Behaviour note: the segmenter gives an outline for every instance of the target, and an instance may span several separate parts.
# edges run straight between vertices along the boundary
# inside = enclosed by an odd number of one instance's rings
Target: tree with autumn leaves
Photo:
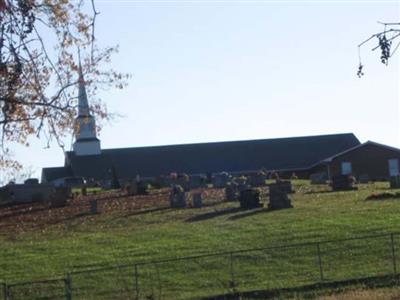
[[[28,145],[28,137],[33,135],[50,141],[56,141],[63,147],[63,138],[72,133],[77,109],[78,57],[79,52],[88,93],[91,97],[91,113],[100,121],[110,117],[105,105],[100,99],[96,98],[96,93],[99,89],[108,87],[123,88],[126,84],[129,75],[119,73],[108,67],[112,54],[118,49],[111,47],[101,49],[96,46],[95,31],[97,13],[94,0],[0,0],[0,169],[18,168],[19,164],[10,155],[9,145],[16,143]]]

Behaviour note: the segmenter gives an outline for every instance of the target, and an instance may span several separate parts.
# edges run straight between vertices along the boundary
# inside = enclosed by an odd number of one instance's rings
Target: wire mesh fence
[[[198,298],[224,294],[295,287],[317,283],[339,281],[393,274],[397,274],[400,251],[400,232],[366,237],[317,242],[216,253],[123,265],[86,270],[68,273],[64,278],[11,284],[0,284],[1,291],[0,300],[35,299],[155,299],[179,299]]]
[[[31,282],[24,282],[15,284],[11,284],[7,285],[4,292],[6,300],[12,299],[13,300],[38,299],[52,299],[56,300],[61,299],[68,299],[68,293],[67,289],[68,285],[65,278],[60,279],[54,279],[46,280]]]
[[[394,267],[392,241],[393,234],[392,235],[378,236],[367,239],[361,239],[345,240],[339,243],[325,243],[321,244],[321,252],[324,269],[324,280],[329,281],[352,279],[361,278],[367,276],[378,276],[393,273]]]
[[[0,282],[0,300],[6,300],[6,296],[7,288],[6,284],[4,282]]]
[[[92,298],[94,293],[96,295],[96,299],[132,299],[135,291],[135,281],[134,266],[128,265],[123,265],[110,268],[103,268],[72,273],[70,274],[72,282],[73,299],[88,299]]]

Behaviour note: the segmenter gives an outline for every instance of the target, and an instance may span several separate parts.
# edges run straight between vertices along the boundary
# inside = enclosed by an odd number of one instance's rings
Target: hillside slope
[[[292,195],[294,209],[270,211],[264,208],[247,211],[240,210],[237,203],[223,201],[223,190],[205,190],[206,205],[202,208],[168,209],[168,191],[161,191],[148,196],[125,197],[113,194],[98,194],[100,214],[88,215],[90,196],[75,199],[65,208],[50,209],[40,205],[30,205],[0,209],[0,279],[11,282],[64,276],[65,273],[119,264],[128,265],[139,262],[226,251],[338,239],[400,231],[400,199],[377,201],[364,201],[368,195],[385,191],[386,184],[361,185],[358,191],[342,192],[328,192],[328,187],[307,185],[303,180],[295,183],[296,193]],[[276,270],[285,271],[277,278],[282,286],[303,283],[302,274],[289,268],[295,264],[309,264],[309,268],[302,267],[302,272],[309,274],[314,280],[319,277],[318,263],[315,257],[316,249],[312,246],[290,252],[276,251],[280,256],[275,259],[273,253],[263,257],[255,255],[248,262],[246,257],[235,256],[235,287],[255,288],[259,285],[264,286],[269,282],[263,272]],[[171,273],[167,276],[171,283],[183,282],[190,276],[196,277],[196,283],[190,283],[185,290],[185,299],[197,287],[203,292],[192,296],[207,295],[231,289],[225,282],[229,282],[233,270],[228,271],[230,262],[219,256],[199,263],[202,271],[196,274],[186,272],[195,266],[171,263]],[[363,265],[360,270],[364,272],[382,267],[381,273],[391,271],[390,258],[390,240],[385,237],[380,240],[362,240],[355,243],[364,251],[355,266]],[[335,254],[324,262],[325,268],[350,259],[340,270],[325,275],[334,279],[342,273],[349,274],[356,269],[351,263],[351,255],[358,256],[352,249],[350,253]],[[326,257],[337,248],[346,244],[342,243],[321,250]],[[214,276],[212,288],[200,282],[204,276]],[[161,279],[154,276],[161,270],[149,271],[152,281]],[[213,268],[224,270],[224,275],[210,272]],[[400,244],[400,236],[395,239],[396,249]],[[251,281],[253,285],[246,286],[246,280]],[[381,259],[375,263],[374,259],[380,255]],[[133,281],[125,284],[132,287]],[[148,284],[143,280],[142,286]]]

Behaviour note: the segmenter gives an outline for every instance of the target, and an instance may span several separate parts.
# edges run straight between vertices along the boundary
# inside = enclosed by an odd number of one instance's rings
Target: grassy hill
[[[97,216],[88,214],[90,197],[81,197],[72,201],[68,207],[51,209],[38,205],[0,209],[0,279],[8,283],[64,276],[69,272],[75,272],[120,264],[128,267],[89,273],[72,274],[72,283],[76,299],[90,299],[90,293],[95,291],[99,294],[92,299],[109,299],[113,289],[121,292],[120,299],[126,299],[136,293],[135,287],[139,285],[141,298],[151,294],[155,298],[173,299],[215,295],[233,290],[250,290],[293,286],[317,282],[321,279],[316,243],[292,248],[281,248],[229,254],[236,250],[340,239],[400,231],[400,199],[365,201],[368,194],[385,192],[388,187],[383,183],[360,185],[358,191],[340,192],[328,192],[329,188],[322,186],[311,186],[303,181],[295,181],[296,193],[291,196],[295,208],[276,211],[261,209],[241,211],[237,202],[223,202],[223,190],[207,190],[205,208],[168,209],[168,195],[166,191],[157,192],[149,196],[122,197],[112,194],[98,194],[100,212]],[[362,240],[327,243],[318,246],[322,257],[323,275],[325,281],[392,273],[392,252],[390,235]],[[220,255],[137,266],[138,279],[132,264],[179,257],[200,255],[214,252],[229,252]],[[42,293],[42,289],[52,289],[60,295],[65,293],[64,282],[53,282],[45,288],[36,285],[37,293]],[[396,259],[400,263],[400,235],[394,237]],[[19,292],[27,294],[33,295],[32,290]]]

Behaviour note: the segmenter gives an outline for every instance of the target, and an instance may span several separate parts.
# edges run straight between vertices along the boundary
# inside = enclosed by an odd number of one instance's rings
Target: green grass
[[[0,237],[0,278],[7,282],[13,282],[62,276],[68,272],[98,266],[123,264],[223,251],[233,251],[243,249],[347,238],[359,236],[400,231],[400,199],[377,201],[364,201],[368,195],[385,191],[387,184],[361,185],[358,191],[327,193],[325,187],[308,185],[303,181],[296,181],[297,193],[292,195],[294,208],[272,212],[264,209],[249,211],[237,211],[238,203],[222,203],[199,209],[167,209],[136,214],[117,210],[109,213],[95,216],[82,216],[44,227],[16,234],[5,234]],[[158,297],[160,293],[166,298],[189,298],[223,293],[232,290],[228,283],[232,280],[230,255],[225,255],[194,260],[139,266],[139,288],[142,296],[152,294]],[[237,290],[248,290],[287,287],[317,282],[320,278],[316,248],[312,246],[235,254],[233,258],[233,281]],[[325,280],[337,280],[392,272],[390,239],[385,237],[371,240],[346,242],[335,244],[321,244]],[[118,299],[114,293],[112,297],[107,292],[113,289],[133,294],[135,281],[133,267],[128,268],[73,276],[73,285],[78,294],[74,299],[90,299],[90,293],[96,290],[98,294],[95,299]],[[400,235],[395,241],[400,263]],[[54,289],[64,294],[64,285],[57,283]],[[127,299],[126,294],[122,294],[120,299]]]
[[[86,189],[87,194],[94,194],[103,192],[104,193],[110,192],[115,190],[110,189],[108,190],[103,189],[100,187],[90,187]],[[73,194],[80,195],[82,194],[82,188],[72,188],[71,191]]]

